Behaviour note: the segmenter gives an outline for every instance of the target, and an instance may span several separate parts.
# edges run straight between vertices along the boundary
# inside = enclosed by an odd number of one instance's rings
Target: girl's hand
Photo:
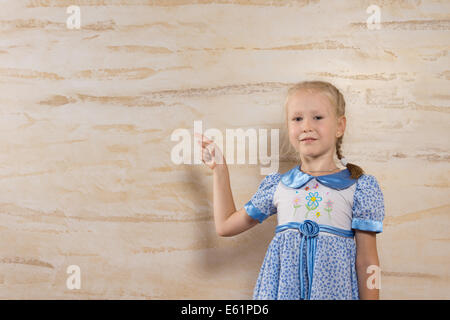
[[[200,140],[196,140],[200,145],[202,149],[202,160],[210,169],[214,170],[218,164],[225,164],[225,160],[223,156],[222,152],[218,146],[211,140],[207,138],[202,134],[194,133],[195,137],[196,137]]]

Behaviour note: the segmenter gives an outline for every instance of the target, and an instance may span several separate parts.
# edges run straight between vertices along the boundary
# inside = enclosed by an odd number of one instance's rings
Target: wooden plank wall
[[[449,86],[450,2],[443,0],[326,1],[314,0],[203,0],[38,0],[20,1],[0,1],[0,299],[251,299],[253,287],[276,224],[276,216],[237,237],[221,238],[215,234],[212,213],[212,175],[205,166],[189,164],[177,165],[171,160],[172,133],[181,127],[193,132],[194,121],[202,121],[203,129],[216,128],[225,134],[225,129],[283,129],[282,109],[287,88],[299,80],[327,80],[341,89],[346,99],[348,124],[343,146],[345,157],[377,177],[385,195],[386,215],[383,232],[377,238],[382,271],[381,299],[449,299],[449,230],[450,124]],[[249,200],[262,178],[259,164],[230,165],[231,183],[237,208]],[[381,29],[368,29],[366,9],[373,4],[381,8]],[[66,285],[69,265],[81,267],[81,289],[69,290]],[[67,8],[72,5],[80,6],[81,29],[67,28]],[[282,156],[279,171],[290,169],[294,162]]]

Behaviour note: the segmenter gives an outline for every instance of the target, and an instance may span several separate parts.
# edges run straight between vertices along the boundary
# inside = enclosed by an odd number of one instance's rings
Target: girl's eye
[[[292,119],[295,121],[300,121],[303,119],[300,117],[296,117]],[[324,118],[321,116],[317,116],[314,118],[316,118],[319,120]]]

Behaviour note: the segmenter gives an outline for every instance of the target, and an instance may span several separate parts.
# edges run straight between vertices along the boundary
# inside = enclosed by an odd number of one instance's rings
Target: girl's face
[[[332,160],[335,152],[336,139],[344,134],[346,120],[344,115],[337,119],[335,109],[326,96],[317,91],[313,91],[299,90],[290,97],[287,107],[287,118],[290,144],[300,153],[301,159],[310,158],[309,159],[330,156]]]

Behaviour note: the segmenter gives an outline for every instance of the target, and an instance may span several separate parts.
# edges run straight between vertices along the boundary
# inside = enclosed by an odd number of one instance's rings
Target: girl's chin
[[[313,150],[313,148],[298,148],[297,151],[301,154],[305,156],[309,156],[313,157],[320,153],[318,150]]]

